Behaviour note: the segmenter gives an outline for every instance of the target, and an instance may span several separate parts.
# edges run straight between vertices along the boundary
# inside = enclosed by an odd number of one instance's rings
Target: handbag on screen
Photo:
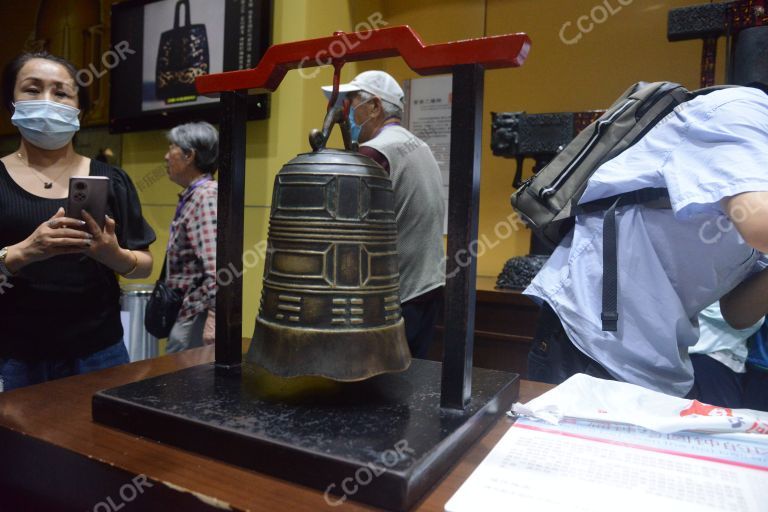
[[[156,65],[156,79],[155,83],[156,97],[169,103],[176,98],[181,98],[198,95],[194,83],[196,77],[210,73],[209,49],[205,24],[191,24],[189,0],[177,0],[175,7],[174,24],[173,28],[161,34]],[[185,25],[180,25],[180,10],[183,5],[185,13]]]
[[[155,284],[154,288],[145,309],[145,316],[144,320],[145,328],[149,334],[158,338],[167,338],[171,331],[182,305],[183,297],[179,291],[168,286],[165,281],[167,260],[167,254],[166,254],[161,273]]]

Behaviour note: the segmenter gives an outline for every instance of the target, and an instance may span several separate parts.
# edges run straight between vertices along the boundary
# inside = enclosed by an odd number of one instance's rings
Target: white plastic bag
[[[713,433],[747,433],[768,434],[768,413],[749,409],[732,409],[708,405],[697,401],[670,396],[632,384],[600,379],[583,374],[576,374],[558,386],[525,404],[517,403],[513,405],[512,412],[517,415],[537,418],[556,425],[564,417],[570,417],[632,424],[663,433],[686,431]]]

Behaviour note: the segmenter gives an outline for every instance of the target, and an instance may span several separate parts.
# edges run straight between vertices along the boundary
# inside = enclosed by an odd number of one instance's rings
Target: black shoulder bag
[[[182,305],[183,297],[179,291],[168,286],[165,281],[167,260],[167,253],[166,255],[160,276],[156,282],[153,290],[145,309],[145,317],[144,322],[146,330],[152,335],[158,338],[164,338],[168,337],[175,322]]]

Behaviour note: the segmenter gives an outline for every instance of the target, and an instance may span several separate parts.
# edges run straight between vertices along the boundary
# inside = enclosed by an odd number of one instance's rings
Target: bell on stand
[[[382,373],[403,371],[409,367],[411,359],[400,309],[397,235],[392,184],[387,172],[371,159],[357,152],[357,143],[350,140],[348,122],[340,105],[328,110],[322,131],[314,130],[310,135],[311,153],[301,154],[284,165],[275,178],[260,310],[247,360],[280,377],[318,376],[339,381],[360,381]],[[346,150],[329,149],[325,146],[334,123],[340,125]]]

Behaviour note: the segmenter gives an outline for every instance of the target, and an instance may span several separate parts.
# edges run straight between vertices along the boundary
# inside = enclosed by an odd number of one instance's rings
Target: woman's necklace
[[[46,181],[39,176],[41,175],[47,177],[46,175],[39,171],[35,169],[27,162],[27,166],[33,171],[34,175],[43,185],[45,189],[50,189],[53,187],[53,183],[57,182],[59,178],[65,174],[73,166],[70,164],[63,169],[54,179],[50,181]],[[17,153],[17,157],[23,162],[23,156],[21,153]]]

